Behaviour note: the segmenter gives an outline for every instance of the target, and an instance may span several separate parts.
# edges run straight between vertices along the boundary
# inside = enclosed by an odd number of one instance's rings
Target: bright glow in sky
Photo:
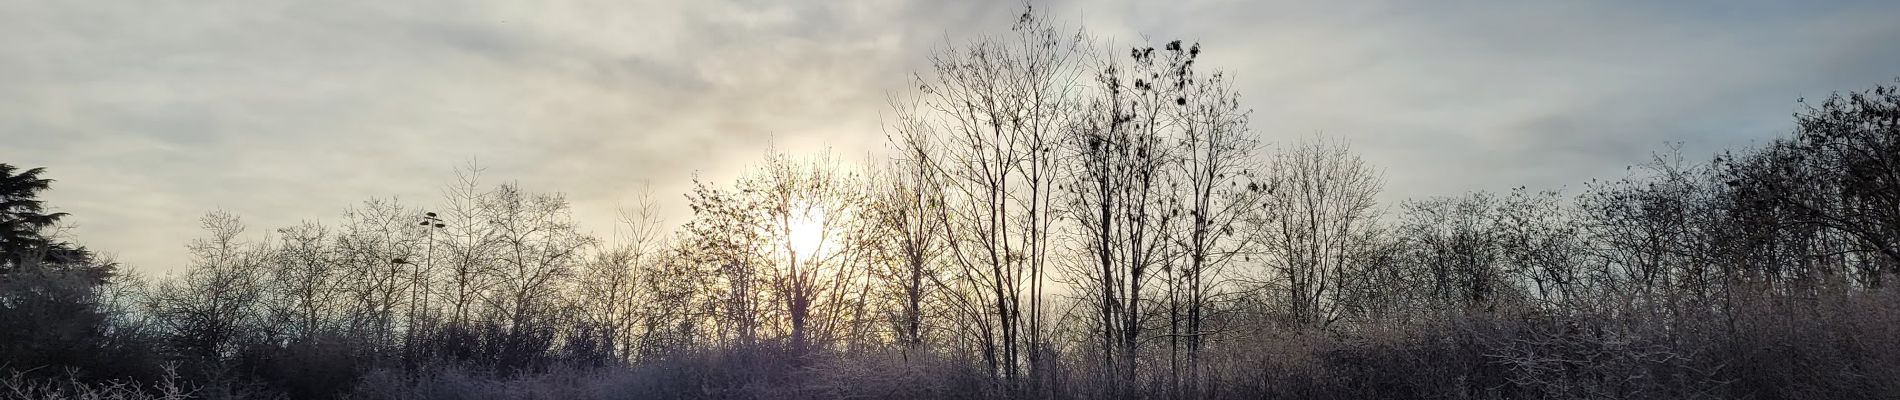
[[[1020,2],[923,1],[400,1],[208,0],[181,2],[24,1],[0,2],[0,163],[49,167],[51,204],[73,214],[80,240],[144,271],[177,270],[202,213],[221,208],[243,215],[256,233],[310,219],[334,220],[346,206],[373,197],[396,196],[411,204],[433,203],[458,164],[478,158],[495,182],[518,181],[529,190],[567,192],[584,226],[606,235],[617,207],[630,204],[650,180],[672,222],[683,221],[683,194],[695,172],[711,182],[725,182],[774,145],[794,155],[828,147],[846,161],[880,155],[888,97],[905,91],[908,74],[923,68],[932,49],[1007,28]],[[1081,26],[1121,46],[1178,38],[1203,42],[1205,64],[1233,75],[1253,115],[1253,130],[1270,143],[1294,140],[1320,132],[1346,139],[1373,164],[1386,170],[1386,200],[1520,186],[1576,188],[1591,177],[1614,178],[1667,142],[1681,141],[1690,155],[1757,143],[1787,131],[1797,98],[1865,88],[1900,76],[1900,1],[1739,2],[1735,1],[1141,1],[1038,2],[1054,20]]]
[[[820,260],[826,257],[821,251],[827,251],[835,244],[831,234],[836,228],[827,227],[827,217],[824,209],[813,207],[799,207],[804,212],[795,212],[787,225],[789,233],[788,239],[791,249],[796,252],[797,260],[801,262],[812,260]]]

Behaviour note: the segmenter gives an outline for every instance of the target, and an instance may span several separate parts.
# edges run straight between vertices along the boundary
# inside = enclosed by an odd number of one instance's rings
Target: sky
[[[516,182],[533,191],[565,193],[586,229],[608,236],[615,215],[649,187],[672,224],[685,219],[683,196],[694,178],[725,182],[773,149],[790,153],[828,152],[846,161],[882,158],[890,97],[902,95],[935,50],[1006,30],[1025,4],[1019,1],[595,1],[354,1],[214,0],[100,1],[0,0],[0,163],[47,168],[56,185],[44,197],[69,217],[73,237],[140,272],[162,274],[188,265],[187,241],[199,234],[198,217],[222,209],[243,216],[255,236],[305,220],[335,220],[346,207],[374,197],[431,205],[460,165],[479,164],[488,182]],[[1267,143],[1289,143],[1319,135],[1343,139],[1385,175],[1384,201],[1526,186],[1576,192],[1591,178],[1616,178],[1673,142],[1691,157],[1755,145],[1791,131],[1797,100],[1892,83],[1900,70],[1900,1],[1178,1],[1036,1],[1033,6],[1059,25],[1084,28],[1106,46],[1127,47],[1178,39],[1203,44],[1202,66],[1226,71],[1253,112],[1250,129]]]

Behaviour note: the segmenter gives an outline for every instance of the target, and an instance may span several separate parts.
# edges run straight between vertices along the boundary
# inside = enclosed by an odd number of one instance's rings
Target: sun
[[[818,259],[823,251],[829,251],[825,243],[829,238],[827,223],[827,214],[823,208],[817,207],[801,207],[789,217],[787,225],[788,244],[797,257],[804,260]]]

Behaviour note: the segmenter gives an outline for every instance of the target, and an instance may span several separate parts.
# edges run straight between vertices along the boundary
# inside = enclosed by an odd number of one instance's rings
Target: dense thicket
[[[369,200],[333,218],[257,233],[228,212],[209,213],[180,273],[149,281],[128,276],[73,241],[37,196],[51,186],[40,170],[0,166],[0,365],[16,373],[0,382],[0,397],[565,398],[1542,398],[1900,398],[1900,291],[1890,285],[1900,266],[1900,85],[1836,95],[1797,114],[1792,136],[1696,162],[1670,149],[1618,179],[1590,182],[1579,194],[1523,189],[1377,204],[1383,176],[1342,141],[1316,137],[1276,146],[1261,142],[1227,77],[1196,64],[1202,49],[1184,42],[1103,51],[1084,34],[1052,27],[1028,13],[1010,31],[939,52],[887,124],[891,158],[869,165],[845,165],[826,155],[768,154],[749,174],[729,183],[699,181],[687,195],[692,219],[669,227],[646,198],[605,238],[580,230],[563,196],[484,182],[473,165],[429,203]]]

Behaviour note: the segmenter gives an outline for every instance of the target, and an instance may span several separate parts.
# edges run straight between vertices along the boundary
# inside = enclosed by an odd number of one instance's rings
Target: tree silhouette
[[[0,163],[0,258],[0,274],[29,262],[58,261],[57,258],[81,256],[75,250],[46,236],[44,231],[54,226],[68,214],[60,212],[48,212],[38,197],[40,193],[50,188],[53,179],[39,177],[45,168],[20,169],[12,165]]]
[[[1297,326],[1327,327],[1342,317],[1341,311],[1351,300],[1344,288],[1352,287],[1362,276],[1358,261],[1365,257],[1374,238],[1377,214],[1375,195],[1382,184],[1376,172],[1369,167],[1342,142],[1314,139],[1273,155],[1268,165],[1269,174],[1259,188],[1264,192],[1252,233],[1274,275],[1268,278],[1270,291],[1282,293],[1287,321]]]
[[[1063,131],[1071,125],[1078,99],[1072,91],[1087,55],[1083,34],[1054,28],[1032,11],[1025,11],[1007,36],[982,39],[964,47],[945,50],[932,58],[931,74],[919,76],[921,112],[905,113],[931,133],[923,136],[941,153],[929,159],[944,179],[946,243],[962,287],[958,288],[973,300],[981,298],[982,309],[967,310],[964,328],[1005,391],[1038,391],[1044,380],[1042,358],[1048,345],[1044,299],[1056,222],[1060,145]]]
[[[100,260],[84,247],[66,241],[51,231],[68,214],[50,211],[37,196],[51,188],[52,179],[40,177],[45,168],[20,169],[0,162],[0,367],[72,369],[88,377],[149,377],[151,364],[140,364],[149,350],[143,343],[114,331],[112,320],[116,317],[106,302],[104,288],[116,278],[118,266],[109,260]]]

